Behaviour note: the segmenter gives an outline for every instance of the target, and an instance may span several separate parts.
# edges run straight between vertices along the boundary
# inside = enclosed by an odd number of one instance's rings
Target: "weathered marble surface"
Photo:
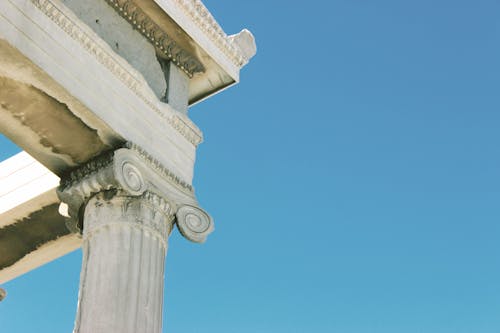
[[[77,315],[74,332],[146,332],[157,333],[161,332],[164,279],[164,266],[169,234],[171,230],[174,217],[172,205],[151,193],[147,192],[137,198],[115,191],[104,191],[91,198],[85,208],[84,220],[85,224],[83,235],[83,259]]]
[[[62,179],[58,194],[63,204],[68,206],[70,228],[83,233],[83,257],[77,318],[74,332],[104,333],[109,332],[161,332],[165,256],[169,235],[175,222],[185,237],[194,242],[203,242],[213,230],[213,222],[209,215],[198,206],[191,186],[182,182],[142,149],[130,143],[124,148],[104,154],[70,173]]]
[[[202,133],[188,116],[188,107],[238,82],[240,70],[256,52],[254,38],[247,29],[228,37],[200,0],[0,0],[0,131],[31,155],[31,168],[44,173],[24,175],[21,167],[13,169],[19,176],[0,179],[0,185],[10,186],[11,192],[0,193],[0,250],[10,253],[0,261],[0,282],[10,279],[83,245],[84,254],[76,332],[160,332],[161,314],[164,262],[170,232],[175,224],[183,236],[194,242],[203,243],[214,228],[211,216],[199,207],[192,185],[197,146],[203,141]]]
[[[58,213],[59,200],[56,193],[56,189],[59,183],[59,178],[26,153],[22,152],[0,163],[0,255],[0,284],[12,279],[80,247],[81,239],[67,230],[65,218]]]
[[[0,3],[0,131],[29,153],[33,158],[58,176],[127,141],[138,143],[180,179],[188,184],[192,183],[196,147],[202,140],[202,132],[185,116],[187,107],[237,82],[240,70],[255,53],[255,44],[250,33],[244,29],[239,35],[228,36],[199,0],[148,0],[140,1],[118,0],[92,0],[93,6],[88,6],[89,2],[70,0],[7,0]],[[12,266],[0,269],[0,281],[5,281],[37,266],[79,246],[78,240],[61,236],[56,243],[44,243],[22,257],[22,270]],[[15,219],[8,213],[0,213],[0,227],[22,220],[44,207],[24,203],[39,201],[38,194],[28,194],[13,205],[32,208],[22,210],[15,208]],[[45,195],[47,207],[57,202],[53,185]],[[163,65],[172,67],[171,71],[162,70],[162,61],[171,59],[172,63]],[[2,196],[0,200],[0,207],[10,200],[11,196]],[[63,239],[67,239],[69,246],[60,246]],[[28,192],[37,190],[34,183]]]

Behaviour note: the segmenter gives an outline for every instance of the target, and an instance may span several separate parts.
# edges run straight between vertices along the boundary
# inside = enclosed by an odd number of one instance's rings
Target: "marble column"
[[[144,151],[132,145],[99,157],[71,173],[63,179],[58,190],[59,197],[68,210],[68,227],[81,233],[83,240],[83,257],[77,313],[74,333],[131,333],[135,332],[154,333],[161,332],[164,279],[164,267],[169,235],[175,223],[186,238],[195,242],[203,242],[213,229],[213,223],[208,214],[198,207],[192,188],[163,167]]]
[[[155,194],[147,192],[137,198],[115,191],[104,191],[93,196],[86,205],[84,215],[83,242],[83,258],[78,309],[75,332],[161,332],[164,273],[164,264],[167,246],[167,239],[171,229],[174,216],[172,205]]]

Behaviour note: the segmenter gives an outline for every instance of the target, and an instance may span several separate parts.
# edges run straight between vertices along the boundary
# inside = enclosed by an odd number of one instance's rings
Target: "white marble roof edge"
[[[22,150],[22,152],[12,156],[7,159],[0,162],[0,187],[2,182],[2,181],[9,177],[16,175],[16,174],[24,171],[28,168],[31,168],[37,174],[46,173],[50,173],[52,172],[26,152]]]
[[[170,2],[177,4],[177,6],[183,10],[187,17],[191,18],[191,22],[195,24],[218,48],[224,51],[238,67],[242,67],[248,60],[238,46],[234,45],[232,41],[206,7],[201,0],[153,0],[158,4]]]
[[[219,65],[225,68],[237,83],[239,80],[239,70],[248,63],[249,58],[236,44],[231,37],[227,35],[215,19],[210,12],[200,0],[152,0],[159,6],[181,26],[206,52],[210,54]],[[243,29],[248,33],[250,31]]]
[[[21,152],[16,154],[0,162],[0,180],[5,177],[18,170],[28,166],[36,161],[29,154],[24,151]]]
[[[52,190],[58,186],[59,182],[59,178],[26,152],[24,151],[0,163],[0,173],[6,170],[10,170],[8,177],[0,178],[0,215],[18,206],[34,199],[46,192]]]

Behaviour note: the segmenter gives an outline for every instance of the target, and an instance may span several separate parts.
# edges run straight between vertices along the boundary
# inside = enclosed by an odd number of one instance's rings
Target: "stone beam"
[[[10,280],[72,251],[80,247],[81,239],[75,234],[71,234],[67,228],[65,218],[58,213],[59,201],[57,196],[56,189],[59,184],[59,178],[25,152],[22,152],[0,163],[0,254],[0,284]]]
[[[12,102],[0,104],[1,131],[58,175],[85,162],[95,156],[126,141],[132,141],[144,146],[150,146],[150,153],[187,182],[192,182],[196,146],[202,141],[201,131],[185,116],[167,104],[160,101],[140,72],[121,57],[94,31],[77,17],[74,13],[60,2],[44,0],[8,0],[0,2],[0,39],[4,39],[0,46],[0,77],[5,76],[7,83],[24,89],[11,89]],[[67,139],[79,131],[91,142],[87,155],[78,154],[78,150],[67,145],[76,141]],[[30,100],[30,94],[36,94],[40,107],[28,103],[18,104],[13,102]],[[52,118],[56,112],[66,117],[67,121],[43,121]],[[38,113],[30,113],[30,109],[37,109]],[[51,137],[57,134],[58,138]]]

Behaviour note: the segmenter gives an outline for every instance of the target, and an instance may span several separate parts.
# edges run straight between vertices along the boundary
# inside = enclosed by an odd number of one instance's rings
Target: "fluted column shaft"
[[[165,257],[168,237],[175,222],[182,235],[193,242],[202,243],[214,229],[212,218],[198,206],[192,187],[161,164],[144,150],[132,143],[127,143],[124,147],[104,153],[62,177],[57,193],[61,200],[60,213],[67,217],[66,223],[69,229],[83,236],[83,258],[75,333],[157,333],[161,331]]]
[[[91,198],[85,206],[83,222],[83,258],[77,316],[75,326],[75,333],[125,333],[129,332],[154,333],[161,332],[164,277],[164,266],[168,236],[171,230],[174,213],[172,206],[162,198],[150,192],[146,192],[139,196],[130,196],[123,192],[114,190],[101,192]]]

